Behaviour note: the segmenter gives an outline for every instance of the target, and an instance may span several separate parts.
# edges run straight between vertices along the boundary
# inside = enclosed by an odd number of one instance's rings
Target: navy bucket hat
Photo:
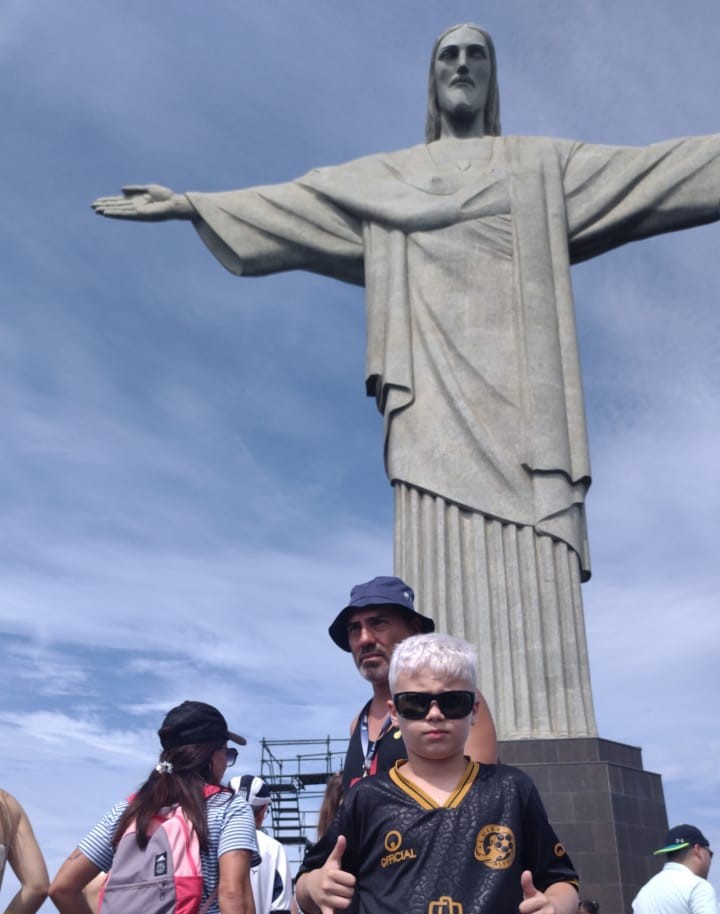
[[[343,651],[350,652],[347,627],[349,615],[354,611],[371,606],[393,606],[404,612],[407,618],[417,619],[420,623],[420,631],[424,634],[434,631],[435,627],[433,620],[417,611],[414,606],[414,592],[402,579],[392,576],[378,576],[370,581],[356,585],[351,590],[349,604],[342,609],[328,629],[331,638]]]

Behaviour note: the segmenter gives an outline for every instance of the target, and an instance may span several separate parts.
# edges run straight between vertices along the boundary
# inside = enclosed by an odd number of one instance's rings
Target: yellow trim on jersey
[[[450,808],[456,808],[462,801],[472,786],[478,774],[480,764],[469,759],[468,764],[455,789],[443,804],[439,804],[414,783],[403,775],[401,767],[406,764],[406,760],[399,760],[389,771],[390,778],[400,789],[417,802],[423,809]]]

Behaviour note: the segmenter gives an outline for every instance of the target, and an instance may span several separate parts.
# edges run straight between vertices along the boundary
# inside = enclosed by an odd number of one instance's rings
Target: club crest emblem
[[[515,839],[512,830],[506,826],[494,824],[488,824],[478,833],[475,845],[474,855],[477,860],[492,869],[506,869],[511,866],[515,858]]]

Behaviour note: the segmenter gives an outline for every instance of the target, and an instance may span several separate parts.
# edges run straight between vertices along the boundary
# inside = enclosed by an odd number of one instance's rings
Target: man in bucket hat
[[[411,635],[435,631],[433,620],[417,611],[414,605],[414,592],[401,578],[390,576],[380,576],[352,588],[349,602],[338,614],[329,628],[330,637],[341,649],[352,654],[358,671],[372,685],[373,695],[351,724],[351,735],[343,771],[343,783],[345,789],[356,780],[369,774],[390,769],[398,759],[407,757],[399,729],[393,725],[388,713],[388,701],[391,697],[388,681],[390,659],[395,646]],[[479,706],[465,749],[467,755],[477,761],[492,763],[496,762],[496,736],[493,720],[484,698],[478,692]]]
[[[662,847],[654,851],[654,855],[666,855],[666,862],[663,869],[645,884],[633,901],[633,914],[718,914],[716,895],[707,878],[713,854],[706,837],[694,826],[685,824],[669,829]]]

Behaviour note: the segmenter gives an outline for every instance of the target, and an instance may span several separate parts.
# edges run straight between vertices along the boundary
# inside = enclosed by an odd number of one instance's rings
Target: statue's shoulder
[[[389,152],[369,154],[340,164],[320,167],[313,169],[299,180],[304,181],[310,177],[313,181],[334,180],[338,177],[345,177],[351,174],[371,176],[386,173],[389,168],[400,168],[426,160],[427,155],[425,143],[416,146]]]
[[[553,137],[528,135],[508,135],[502,138],[509,154],[522,158],[530,156],[541,157],[565,157],[571,154],[572,150],[578,145],[576,141]]]

